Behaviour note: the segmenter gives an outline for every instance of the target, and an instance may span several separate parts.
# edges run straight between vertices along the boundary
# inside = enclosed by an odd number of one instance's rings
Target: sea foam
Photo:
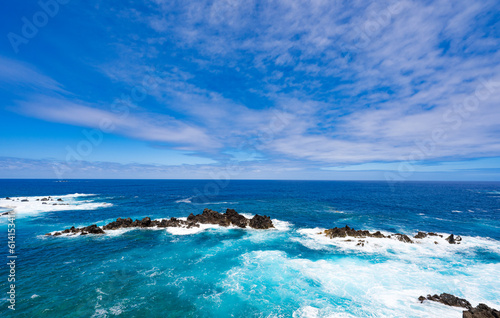
[[[104,202],[96,202],[91,199],[83,200],[79,198],[96,196],[94,194],[88,194],[74,193],[76,194],[60,195],[54,195],[50,196],[52,201],[40,201],[44,198],[48,198],[49,196],[37,196],[15,197],[11,197],[9,201],[5,198],[0,199],[0,207],[13,210],[17,216],[22,216],[31,215],[43,212],[75,210],[94,210],[100,208],[109,207],[113,204]],[[56,201],[61,198],[64,201]]]

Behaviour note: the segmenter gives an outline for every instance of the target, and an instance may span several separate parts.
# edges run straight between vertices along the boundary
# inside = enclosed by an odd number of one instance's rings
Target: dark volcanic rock
[[[460,307],[468,309],[463,312],[463,318],[500,318],[500,311],[489,307],[486,305],[480,303],[478,306],[474,307],[466,300],[447,293],[443,293],[440,295],[427,295],[427,297],[421,296],[417,299],[421,302],[428,300],[439,302],[449,306]]]
[[[274,226],[269,216],[261,216],[257,214],[249,221],[250,227],[257,229],[265,229],[274,228]]]
[[[460,307],[466,308],[468,309],[472,308],[472,305],[466,300],[447,293],[442,293],[441,295],[437,295],[437,294],[430,296],[432,295],[427,295],[427,299],[433,301],[442,303],[449,306]],[[419,299],[422,303],[424,301],[420,299],[424,296],[419,297]]]
[[[471,308],[467,311],[463,311],[463,318],[500,318],[500,311],[491,308],[484,304],[480,303],[477,307],[473,308]]]
[[[68,234],[75,234],[80,233],[80,235],[93,234],[105,234],[104,230],[114,230],[122,228],[133,228],[137,227],[141,228],[156,227],[164,228],[169,227],[186,227],[184,228],[200,227],[200,224],[214,224],[224,226],[234,225],[243,228],[249,226],[256,229],[264,229],[275,228],[269,216],[264,216],[256,215],[250,220],[239,214],[234,209],[227,209],[224,214],[208,209],[204,209],[203,213],[198,215],[190,214],[186,221],[175,218],[158,220],[152,220],[148,217],[138,220],[133,221],[129,218],[124,219],[120,218],[106,225],[101,228],[94,224],[88,227],[78,228],[73,227],[65,230],[61,233]],[[54,234],[52,236],[62,235],[58,232]],[[50,236],[51,234],[45,234]]]
[[[341,228],[337,228],[337,227],[330,229],[326,230],[323,232],[326,236],[330,238],[341,237],[351,236],[352,237],[358,237],[363,238],[372,236],[369,231],[363,230],[356,230],[346,225],[345,227]],[[382,237],[386,237],[384,236],[382,235]]]
[[[382,238],[386,238],[385,234],[384,236],[380,231],[378,231],[374,233],[373,234],[366,230],[356,230],[346,225],[345,227],[341,228],[337,228],[337,227],[330,229],[324,231],[323,234],[330,238],[343,237],[349,236],[352,237],[362,238],[371,237]]]
[[[450,242],[448,243],[451,244],[456,244],[456,242],[453,234],[450,235],[450,236],[446,238],[446,241]]]
[[[364,238],[370,237],[379,238],[393,238],[405,243],[415,243],[410,237],[404,234],[399,233],[391,234],[386,236],[379,231],[372,233],[366,230],[356,230],[347,226],[340,228],[336,227],[334,228],[328,229],[320,233],[330,238],[343,238],[347,237]],[[413,237],[418,240],[431,236],[437,236],[442,237],[444,236],[431,232],[428,233],[424,232],[419,232]],[[458,244],[463,239],[459,236],[456,236],[452,235],[445,239],[452,244]],[[439,244],[436,241],[435,244]]]
[[[420,239],[427,237],[428,234],[424,232],[418,232],[417,235],[413,236],[415,237],[413,238]]]
[[[82,229],[82,233],[84,231],[91,234],[105,234],[105,232],[99,227],[95,224],[88,226]]]
[[[242,215],[238,214],[234,209],[227,209],[225,215],[227,220],[232,224],[241,228],[245,228],[248,224],[249,223],[247,218]],[[260,227],[256,227],[251,225],[251,227],[258,228],[262,228]],[[271,228],[272,226],[272,221],[271,223]],[[251,220],[250,223],[252,222]]]
[[[407,243],[413,243],[413,241],[406,235],[398,233],[391,235],[392,236],[397,237],[395,238],[402,242]]]

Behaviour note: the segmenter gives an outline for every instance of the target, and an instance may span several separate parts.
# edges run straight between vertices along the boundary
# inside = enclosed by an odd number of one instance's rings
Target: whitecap
[[[72,210],[93,210],[112,206],[112,203],[102,202],[96,202],[93,200],[80,200],[79,197],[84,197],[97,196],[94,194],[88,194],[74,193],[76,194],[60,195],[52,195],[50,197],[52,201],[40,201],[44,198],[48,198],[49,196],[38,196],[16,197],[12,197],[9,201],[6,198],[0,199],[0,207],[10,209],[16,213],[16,217],[28,215],[32,215],[43,212],[63,211]],[[63,201],[56,201],[60,199]]]
[[[267,250],[250,252],[242,255],[240,263],[229,270],[221,279],[220,286],[228,297],[243,297],[250,294],[263,301],[255,306],[266,306],[266,302],[275,299],[287,299],[287,302],[298,304],[292,317],[456,317],[461,316],[462,308],[451,307],[428,301],[422,304],[417,300],[420,295],[448,292],[467,299],[474,305],[483,302],[493,307],[498,306],[500,291],[495,288],[500,269],[497,264],[475,264],[463,267],[461,271],[449,275],[449,263],[445,261],[436,261],[431,258],[426,258],[426,262],[431,262],[433,266],[390,259],[378,262],[361,258],[346,258],[324,259],[315,261],[304,258],[289,257],[284,251]],[[275,288],[279,286],[287,288]]]
[[[191,199],[193,199],[193,197],[188,197],[190,198],[180,199],[175,201],[175,203],[192,203]]]

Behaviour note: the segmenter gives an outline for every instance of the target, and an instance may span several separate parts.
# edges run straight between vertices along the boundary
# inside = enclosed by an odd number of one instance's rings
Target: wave
[[[188,197],[190,198],[182,199],[175,201],[175,203],[192,203],[191,199],[195,198],[193,197]]]
[[[96,196],[96,194],[91,194],[75,193],[75,194],[44,196],[11,197],[10,199],[4,198],[0,199],[0,207],[12,210],[19,216],[34,215],[43,212],[63,211],[72,210],[93,210],[112,206],[112,203],[102,202],[96,202],[93,200],[79,200],[79,198]],[[41,200],[47,198],[51,198],[46,201]]]
[[[290,238],[313,250],[328,250],[333,248],[345,252],[353,252],[365,254],[382,254],[388,256],[396,256],[401,259],[413,260],[416,255],[434,258],[446,258],[453,259],[459,254],[472,256],[488,252],[500,256],[500,241],[485,237],[462,236],[462,241],[458,244],[450,244],[444,239],[450,234],[444,233],[436,233],[442,236],[428,236],[422,239],[414,240],[413,244],[407,243],[391,238],[375,238],[371,237],[363,238],[348,237],[342,238],[329,238],[319,232],[326,230],[322,228],[304,228],[297,231],[302,237]],[[385,235],[392,234],[388,232],[379,231]],[[358,245],[361,241],[365,245]]]
[[[460,295],[475,304],[482,302],[494,307],[498,305],[500,290],[496,289],[497,277],[500,273],[500,268],[493,264],[476,264],[463,267],[452,275],[449,274],[449,264],[445,261],[434,266],[438,269],[412,263],[392,260],[374,262],[365,258],[338,258],[315,260],[300,257],[291,257],[286,252],[277,250],[259,250],[241,255],[239,264],[233,267],[222,276],[219,286],[224,292],[222,302],[238,297],[248,299],[248,295],[261,300],[256,306],[262,312],[274,311],[276,300],[297,305],[292,317],[450,317],[461,317],[463,309],[430,302],[420,303],[417,298],[421,295],[440,293],[444,291]],[[286,288],[276,288],[276,286],[286,286]]]
[[[224,201],[216,202],[195,202],[191,201],[196,197],[194,196],[192,196],[187,198],[176,200],[175,203],[184,203],[196,205],[211,205],[230,204],[239,204],[239,202]]]

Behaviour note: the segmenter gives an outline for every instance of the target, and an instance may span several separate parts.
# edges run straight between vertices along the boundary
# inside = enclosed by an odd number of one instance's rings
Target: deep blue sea
[[[391,185],[385,182],[297,181],[122,180],[0,180],[0,209],[13,209],[16,216],[16,311],[8,310],[9,300],[7,229],[8,217],[0,217],[0,256],[4,265],[0,266],[0,317],[359,317],[463,317],[460,309],[429,302],[420,303],[417,298],[422,295],[446,292],[468,299],[474,306],[481,302],[500,309],[500,183],[442,182],[408,182]],[[45,237],[44,233],[94,224],[103,225],[121,217],[144,218],[186,217],[191,213],[200,214],[206,207],[223,213],[228,207],[246,215],[264,214],[271,217],[276,226],[275,230],[259,230],[212,227],[188,230],[178,229],[140,229],[109,231],[104,235]],[[346,225],[359,229],[414,235],[419,231],[461,235],[463,239],[460,245],[450,245],[442,238],[426,239],[412,245],[389,239],[371,239],[363,246],[344,240],[326,238],[318,233],[323,229]],[[36,197],[62,198],[68,205],[43,205]]]

